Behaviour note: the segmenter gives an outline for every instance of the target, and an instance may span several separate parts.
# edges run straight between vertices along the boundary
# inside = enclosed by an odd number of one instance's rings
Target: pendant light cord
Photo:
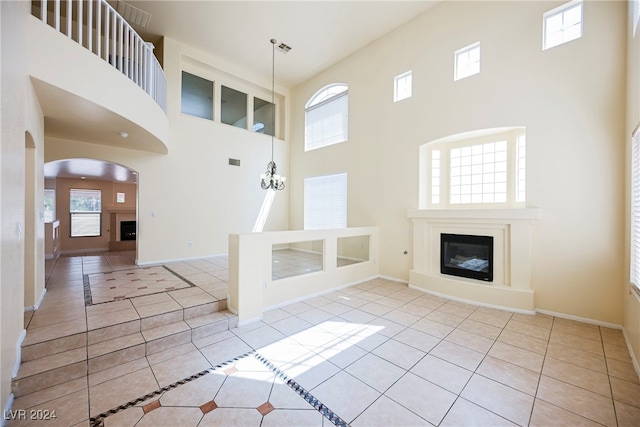
[[[271,157],[272,163],[274,158],[274,148],[275,126],[275,115],[276,111],[275,106],[275,47],[277,40],[275,39],[271,39],[272,47],[272,127],[273,125],[272,132],[272,148],[271,152],[272,156]]]

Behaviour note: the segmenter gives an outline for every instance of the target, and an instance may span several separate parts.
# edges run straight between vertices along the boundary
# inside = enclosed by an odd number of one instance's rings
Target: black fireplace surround
[[[441,233],[440,261],[441,267],[441,273],[451,275],[475,279],[489,282],[493,281],[493,236],[485,236],[449,234]]]
[[[120,221],[120,241],[127,241],[136,240],[136,221]]]

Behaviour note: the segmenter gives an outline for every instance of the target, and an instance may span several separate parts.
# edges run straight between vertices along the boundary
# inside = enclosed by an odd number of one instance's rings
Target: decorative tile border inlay
[[[113,301],[106,301],[97,303],[93,303],[92,298],[92,293],[90,281],[90,276],[95,276],[99,274],[107,275],[115,273],[112,271],[111,272],[84,274],[83,277],[84,301],[86,306],[108,303],[128,298],[125,296],[121,295],[113,297]],[[158,288],[158,292],[151,292],[146,295],[149,295],[171,291],[178,289],[186,289],[196,287],[196,285],[170,268],[164,265],[156,267],[162,267],[188,286],[181,288],[177,288],[174,286],[163,288]],[[125,275],[133,275],[140,271],[147,270],[152,267],[146,267],[144,268],[139,268],[132,271],[125,272]],[[147,285],[141,287],[137,287],[138,290],[147,289]],[[156,272],[148,272],[149,276],[159,274]],[[109,278],[105,281],[115,281],[117,278]],[[140,278],[131,279],[131,282],[140,281]],[[109,290],[117,289],[117,286],[110,286]],[[165,281],[164,277],[163,279],[156,279],[157,282]],[[115,272],[121,272],[126,270],[116,270]]]
[[[294,380],[290,378],[267,359],[255,351],[251,351],[193,375],[189,377],[166,386],[117,407],[109,410],[89,419],[90,423],[90,427],[104,427],[104,419],[117,413],[135,406],[140,403],[162,394],[217,370],[224,368],[248,356],[252,356],[269,368],[287,385],[308,403],[318,411],[333,424],[338,427],[349,427],[349,424],[341,418],[306,390]],[[218,408],[217,404],[213,400],[200,406],[200,410],[205,414]],[[274,408],[269,401],[256,408],[263,416],[271,412]],[[142,406],[145,414],[161,406],[159,399]],[[237,372],[234,366],[223,370],[226,374]]]

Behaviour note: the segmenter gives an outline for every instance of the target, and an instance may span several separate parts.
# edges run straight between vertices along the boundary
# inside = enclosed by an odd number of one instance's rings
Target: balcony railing
[[[83,0],[37,0],[33,5],[32,14],[44,22],[107,62],[122,73],[146,92],[166,113],[166,104],[167,82],[162,68],[153,53],[153,45],[146,43],[106,0],[87,1]]]

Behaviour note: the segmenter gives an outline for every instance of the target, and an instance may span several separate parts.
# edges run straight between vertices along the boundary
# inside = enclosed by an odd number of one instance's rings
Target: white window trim
[[[343,83],[334,83],[326,86],[319,90],[312,96],[309,99],[305,105],[305,125],[304,148],[305,152],[310,151],[345,142],[348,140],[349,123],[348,100],[348,85]],[[344,125],[341,134],[342,138],[320,144],[316,141],[309,141],[308,126],[309,113],[330,103],[338,101],[343,97],[346,98],[346,110],[343,115]],[[344,87],[345,89],[340,92],[330,95],[319,101],[316,100],[322,94],[334,87]],[[321,141],[327,141],[326,134]]]
[[[584,8],[582,0],[573,0],[567,3],[566,3],[544,13],[543,16],[543,32],[542,49],[547,50],[567,43],[571,41],[579,39],[583,36],[584,26]],[[580,5],[581,9],[580,32],[580,36],[576,38],[570,40],[562,41],[561,43],[551,46],[547,46],[547,20],[552,17],[562,13],[576,6]]]
[[[463,79],[480,73],[481,67],[481,58],[480,41],[479,41],[472,44],[459,49],[454,52],[454,81],[462,80]],[[478,66],[478,71],[468,74],[462,75],[458,75],[458,63],[461,56],[475,49],[478,48],[479,53]]]
[[[394,102],[398,102],[402,100],[407,99],[412,97],[412,70],[408,71],[394,77]],[[408,78],[410,82],[408,91],[405,93],[401,93],[399,86],[399,84],[407,79]]]

